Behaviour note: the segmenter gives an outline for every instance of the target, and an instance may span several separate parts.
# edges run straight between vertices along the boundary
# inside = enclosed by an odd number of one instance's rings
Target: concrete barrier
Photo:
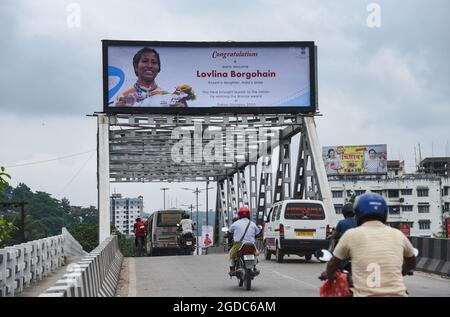
[[[65,256],[72,255],[80,255],[87,254],[67,230],[64,227],[61,235],[60,235],[32,241],[17,245],[0,249],[0,297],[12,297],[16,294],[23,292],[24,289],[30,286],[32,282],[37,282],[41,280],[50,273],[65,265]]]
[[[113,297],[115,293],[122,263],[123,257],[119,249],[117,236],[110,236],[95,249],[76,263],[69,265],[67,273],[51,287],[39,297]]]
[[[433,273],[450,277],[450,239],[441,239],[421,237],[410,237],[410,240],[414,247],[419,250],[419,255],[417,258],[417,264],[416,269],[422,271],[426,272]]]

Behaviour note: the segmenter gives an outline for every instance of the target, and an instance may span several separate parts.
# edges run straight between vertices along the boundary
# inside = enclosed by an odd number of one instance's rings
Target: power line
[[[5,168],[11,168],[24,166],[40,164],[59,160],[77,156],[96,151],[97,150],[88,150],[90,151],[81,152],[64,156],[59,157],[52,159],[40,161],[31,162],[20,164],[5,166]]]
[[[66,189],[76,178],[84,168],[91,159],[93,157],[94,153],[92,153],[89,157],[84,163],[81,167],[75,174],[72,178],[63,188],[58,194],[59,197]]]

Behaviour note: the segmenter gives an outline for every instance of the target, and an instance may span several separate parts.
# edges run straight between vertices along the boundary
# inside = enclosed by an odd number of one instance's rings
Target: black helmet
[[[189,219],[190,217],[188,213],[183,213],[182,218],[185,219]]]
[[[355,215],[354,212],[353,204],[351,203],[347,203],[343,206],[342,210],[342,214],[343,214],[345,218],[353,217]]]

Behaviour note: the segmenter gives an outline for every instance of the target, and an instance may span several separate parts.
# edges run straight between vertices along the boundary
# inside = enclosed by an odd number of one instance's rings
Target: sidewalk
[[[83,256],[76,257],[72,257],[70,256],[66,258],[66,265],[62,266],[57,270],[51,273],[40,281],[35,282],[31,282],[29,288],[24,288],[23,292],[15,295],[15,297],[37,297],[51,287],[65,274],[69,264],[74,263],[80,260]]]

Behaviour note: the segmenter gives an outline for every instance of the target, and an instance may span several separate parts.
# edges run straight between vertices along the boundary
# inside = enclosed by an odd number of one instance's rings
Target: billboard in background
[[[103,51],[104,111],[119,113],[243,113],[261,112],[308,113],[316,111],[315,90],[315,47],[313,42],[147,42],[103,40]]]
[[[200,237],[199,244],[202,248],[207,247],[209,247],[213,245],[213,240],[214,242],[213,236],[213,226],[209,226],[203,225],[202,228],[202,236]]]
[[[360,145],[338,146],[327,146],[322,148],[323,158],[325,165],[326,172],[328,176],[338,175],[383,174],[387,173],[387,144],[378,144],[376,145]]]

